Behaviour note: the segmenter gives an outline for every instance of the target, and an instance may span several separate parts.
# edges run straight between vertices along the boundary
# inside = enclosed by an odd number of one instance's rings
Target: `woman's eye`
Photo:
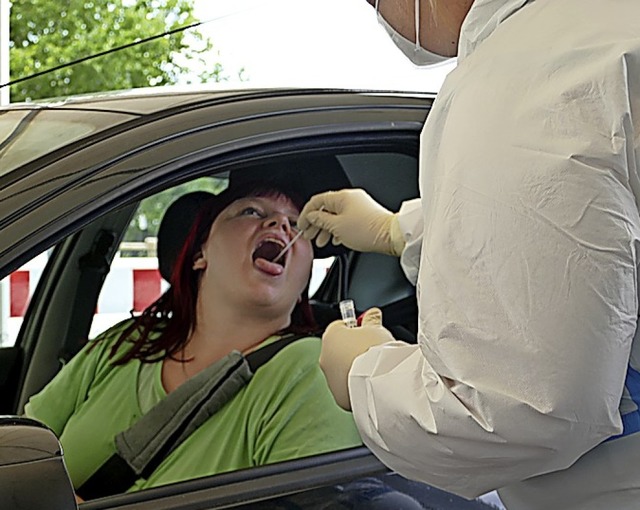
[[[254,207],[247,207],[242,210],[240,214],[244,216],[253,216],[257,217],[262,218],[263,216],[262,212]]]

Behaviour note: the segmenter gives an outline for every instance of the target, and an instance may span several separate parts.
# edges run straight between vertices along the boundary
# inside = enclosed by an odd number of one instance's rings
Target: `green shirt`
[[[296,341],[284,348],[257,371],[249,383],[230,401],[196,430],[166,458],[147,480],[140,479],[130,490],[137,490],[194,478],[357,446],[361,441],[351,415],[336,405],[318,364],[321,340],[315,336]],[[25,408],[26,415],[43,422],[57,434],[62,444],[66,463],[73,484],[77,488],[115,452],[114,437],[130,426],[158,400],[166,396],[161,380],[161,361],[150,365],[134,360],[123,365],[113,366],[109,358],[110,348],[129,322],[118,325],[103,334],[94,348],[85,347],[41,392],[31,398]]]

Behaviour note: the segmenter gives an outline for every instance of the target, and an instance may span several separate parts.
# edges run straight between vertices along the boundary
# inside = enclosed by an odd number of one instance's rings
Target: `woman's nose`
[[[266,217],[264,224],[265,228],[282,228],[284,232],[289,233],[291,232],[291,225],[287,215],[277,214],[278,213],[270,215],[267,219]]]

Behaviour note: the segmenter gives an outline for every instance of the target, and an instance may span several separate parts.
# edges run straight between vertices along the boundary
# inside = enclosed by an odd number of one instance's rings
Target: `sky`
[[[213,20],[199,27],[200,32],[210,37],[215,47],[212,58],[221,63],[230,83],[239,82],[238,75],[243,68],[242,75],[246,83],[252,86],[283,86],[338,87],[437,92],[447,72],[456,64],[452,62],[426,68],[416,67],[397,49],[377,20],[374,9],[364,0],[195,0],[195,15],[203,21]]]

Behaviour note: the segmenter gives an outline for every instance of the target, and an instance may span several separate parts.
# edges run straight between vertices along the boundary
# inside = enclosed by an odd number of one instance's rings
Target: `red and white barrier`
[[[168,285],[161,279],[156,258],[131,257],[115,259],[108,274],[99,298],[96,314],[140,312],[159,297]],[[21,268],[10,275],[10,317],[23,317],[26,310],[31,296],[43,271],[44,264],[31,263]]]
[[[111,265],[111,269],[105,281],[99,297],[96,314],[114,314],[134,312],[141,312],[150,304],[158,298],[169,285],[161,278],[158,268],[157,258],[135,257],[129,258],[116,258]]]
[[[89,337],[91,338],[120,321],[129,317],[132,311],[139,313],[160,296],[169,285],[160,276],[157,258],[135,257],[120,258],[115,257],[100,294]],[[23,266],[9,276],[3,283],[9,290],[5,293],[8,306],[3,307],[0,323],[0,346],[13,345],[21,325],[31,297],[47,262],[47,255],[43,254]]]

